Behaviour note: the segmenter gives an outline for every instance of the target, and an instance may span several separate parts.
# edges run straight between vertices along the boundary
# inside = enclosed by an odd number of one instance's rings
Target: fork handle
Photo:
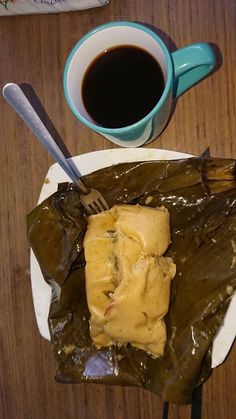
[[[7,83],[4,87],[2,92],[4,97],[7,101],[24,121],[29,128],[30,128],[41,143],[47,150],[56,162],[58,162],[61,167],[65,171],[72,181],[76,183],[81,192],[86,194],[90,191],[79,178],[79,173],[76,172],[76,168],[72,167],[69,160],[67,160],[65,156],[62,152],[34,109],[25,95],[21,89],[17,84],[11,83]]]

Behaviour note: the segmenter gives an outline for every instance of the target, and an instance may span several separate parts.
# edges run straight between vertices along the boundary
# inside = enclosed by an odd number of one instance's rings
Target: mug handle
[[[179,96],[196,83],[202,79],[214,69],[216,60],[214,52],[211,46],[207,43],[196,43],[183,48],[179,49],[175,51],[171,54],[173,62],[174,68],[174,97],[176,98]]]

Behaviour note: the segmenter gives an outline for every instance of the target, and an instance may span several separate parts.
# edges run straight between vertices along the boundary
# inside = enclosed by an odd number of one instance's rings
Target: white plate
[[[98,151],[93,152],[74,157],[72,159],[74,163],[79,169],[81,175],[84,175],[107,166],[123,162],[175,159],[178,159],[191,157],[191,155],[167,150],[141,148],[115,149]],[[51,299],[51,287],[45,282],[38,263],[32,249],[31,252],[30,264],[31,276],[31,281],[34,307],[37,322],[40,334],[49,341],[50,335],[48,325],[48,316]],[[212,367],[214,368],[223,362],[235,338],[236,332],[236,295],[232,299],[224,320],[224,322],[213,343],[212,358]],[[56,191],[58,183],[70,180],[58,164],[54,164],[49,169],[39,197],[38,204],[48,197]]]

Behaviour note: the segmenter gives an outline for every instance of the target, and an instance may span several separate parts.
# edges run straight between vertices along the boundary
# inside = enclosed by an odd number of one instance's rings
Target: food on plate
[[[144,350],[156,357],[163,355],[166,341],[166,328],[163,318],[168,311],[171,281],[175,275],[176,267],[172,259],[163,255],[166,251],[170,243],[170,219],[169,212],[165,207],[151,208],[138,205],[115,205],[111,209],[89,217],[87,231],[84,238],[86,291],[89,310],[91,314],[90,323],[90,335],[96,347],[100,348],[116,344],[120,345],[129,343],[133,346]]]
[[[58,292],[53,292],[48,320],[52,343],[57,362],[56,381],[61,382],[98,382],[106,384],[132,385],[142,387],[151,391],[168,401],[180,404],[190,403],[194,389],[208,377],[211,371],[211,350],[213,341],[221,325],[228,306],[236,287],[235,245],[236,241],[236,165],[234,160],[193,158],[179,161],[157,161],[125,163],[108,167],[85,176],[84,180],[88,186],[99,189],[104,196],[110,207],[118,205],[139,205],[154,208],[164,206],[170,212],[171,228],[171,242],[164,256],[173,259],[176,266],[176,274],[172,281],[169,308],[165,318],[167,338],[163,356],[156,357],[130,344],[97,348],[91,339],[89,326],[90,314],[87,303],[85,277],[85,261],[83,243],[87,227],[87,217],[79,201],[79,192],[73,184],[60,185],[58,191],[45,200],[30,213],[27,220],[29,241],[39,263],[45,279]]]

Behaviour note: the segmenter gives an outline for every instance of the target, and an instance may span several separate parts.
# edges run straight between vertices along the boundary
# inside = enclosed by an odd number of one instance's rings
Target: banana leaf
[[[128,344],[120,348],[114,346],[97,350],[91,341],[89,331],[89,313],[86,300],[84,268],[83,239],[87,224],[87,218],[79,199],[80,195],[75,185],[71,184],[59,185],[59,190],[34,209],[27,217],[28,240],[38,260],[44,277],[54,290],[48,320],[53,348],[57,362],[56,381],[66,383],[94,382],[107,384],[130,385],[142,387],[156,393],[165,400],[180,404],[190,403],[194,389],[208,377],[211,371],[211,356],[212,342],[220,327],[232,295],[236,288],[236,165],[234,160],[193,158],[187,160],[138,162],[115,165],[95,172],[83,177],[88,186],[98,188],[102,193],[110,206],[121,203],[147,205],[155,207],[163,205],[170,210],[172,241],[166,255],[172,257],[177,266],[177,274],[172,282],[171,297],[169,311],[165,319],[167,327],[167,341],[164,357],[154,359],[144,351],[134,348]]]

